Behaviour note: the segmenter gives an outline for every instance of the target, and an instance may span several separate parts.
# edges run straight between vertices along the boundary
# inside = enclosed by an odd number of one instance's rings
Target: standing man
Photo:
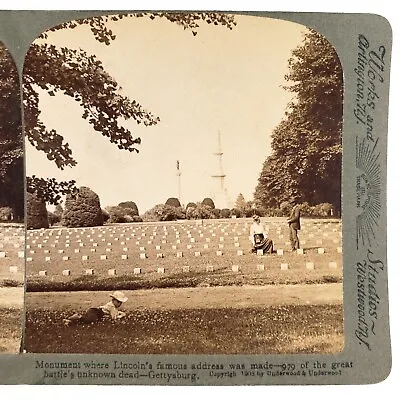
[[[300,209],[299,205],[296,204],[296,199],[292,196],[289,201],[292,208],[291,211],[290,215],[287,221],[289,225],[290,235],[290,240],[292,248],[292,251],[295,251],[300,248],[299,243],[299,239],[297,233],[298,230],[300,230]]]

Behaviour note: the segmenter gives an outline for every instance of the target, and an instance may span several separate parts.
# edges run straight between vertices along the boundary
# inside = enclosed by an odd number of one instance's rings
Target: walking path
[[[174,309],[201,308],[218,308],[231,307],[235,308],[260,307],[283,305],[306,305],[329,304],[341,304],[343,300],[343,288],[341,283],[333,283],[331,284],[287,285],[277,285],[255,286],[251,285],[237,286],[155,289],[147,290],[123,291],[129,299],[123,306],[124,310],[143,309],[165,310]],[[69,308],[74,309],[82,309],[103,304],[108,301],[110,292],[39,292],[27,293],[26,304],[28,309],[52,309],[57,310]]]

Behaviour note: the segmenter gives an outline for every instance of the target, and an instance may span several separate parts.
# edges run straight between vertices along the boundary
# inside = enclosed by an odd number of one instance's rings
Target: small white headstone
[[[288,270],[288,268],[289,268],[287,263],[281,263],[280,267],[282,271],[283,270]]]
[[[51,257],[50,256],[46,256],[45,259],[46,262],[51,261]]]
[[[318,254],[324,254],[325,253],[325,249],[323,248],[318,248]]]
[[[108,271],[108,275],[112,276],[117,275],[117,273],[116,269],[109,269]]]
[[[43,271],[39,271],[39,276],[47,276],[47,271],[45,270],[41,270]]]
[[[63,256],[62,259],[64,261],[68,261],[70,259],[69,256]]]
[[[208,249],[209,247],[210,246],[206,243],[206,245],[205,243],[203,247],[205,248],[203,249]]]
[[[183,252],[177,252],[177,256],[178,258],[182,258],[183,256]]]
[[[86,269],[85,271],[85,275],[94,275],[94,270],[92,269]]]
[[[282,256],[284,254],[284,250],[282,249],[277,249],[277,255]]]
[[[18,267],[16,266],[10,266],[9,268],[9,272],[12,273],[18,273]]]
[[[239,256],[243,256],[243,250],[237,250],[237,255]]]
[[[237,265],[232,265],[232,271],[234,272],[238,272],[239,270],[239,266]]]
[[[337,267],[337,263],[335,262],[329,262],[329,268],[333,268],[336,269]]]
[[[337,251],[338,253],[342,253],[342,247],[337,247]]]
[[[141,272],[141,268],[136,268],[138,267],[134,268],[134,269],[133,273],[136,274],[140,274]]]
[[[195,254],[196,258],[197,257],[201,255],[200,251],[196,251]]]
[[[190,271],[190,267],[188,266],[183,266],[182,269],[183,272],[185,273]]]
[[[300,248],[301,249],[297,249],[297,254],[302,255],[304,254],[304,249]]]
[[[146,259],[146,253],[140,253],[140,259]]]
[[[265,268],[264,264],[258,264],[256,268],[257,268],[258,271],[264,271],[265,269]]]
[[[19,251],[18,254],[19,259],[20,258],[24,258],[25,256],[25,252],[23,251]]]
[[[162,253],[157,253],[157,258],[164,258],[164,254]]]
[[[217,256],[222,256],[223,254],[224,253],[220,250],[219,249],[216,253]]]
[[[257,251],[257,255],[259,256],[263,256],[264,252],[262,249],[258,249]]]
[[[71,275],[71,271],[69,270],[63,270],[62,273],[63,276],[67,276]]]
[[[161,273],[161,274],[165,273],[165,268],[161,267],[160,266],[157,270],[157,273]]]
[[[314,269],[314,263],[312,262],[306,262],[306,269]]]
[[[100,258],[100,260],[106,260],[107,259],[107,255],[101,255]]]
[[[83,261],[87,261],[89,258],[89,256],[85,255],[84,255],[81,257]]]
[[[206,267],[206,272],[213,272],[214,271],[214,267],[211,265],[207,266]]]

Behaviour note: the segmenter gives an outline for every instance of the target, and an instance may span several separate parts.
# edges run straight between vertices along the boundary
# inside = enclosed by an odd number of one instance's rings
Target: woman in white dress
[[[263,250],[263,254],[269,254],[273,253],[273,244],[272,240],[267,237],[267,233],[264,227],[261,223],[260,217],[257,215],[253,215],[253,223],[250,228],[250,240],[253,246],[252,248],[252,252],[257,252],[257,250]]]

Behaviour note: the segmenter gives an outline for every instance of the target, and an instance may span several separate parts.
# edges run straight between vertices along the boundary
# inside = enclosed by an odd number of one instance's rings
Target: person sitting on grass
[[[267,237],[267,233],[264,227],[261,223],[259,215],[253,215],[253,223],[250,228],[250,236],[249,238],[253,246],[251,251],[256,254],[257,250],[263,250],[263,254],[268,254],[266,253],[273,254],[273,241]]]
[[[75,313],[68,318],[63,320],[64,324],[68,326],[72,324],[88,324],[98,322],[104,318],[105,316],[109,317],[113,320],[121,319],[127,314],[118,310],[128,299],[123,292],[119,291],[115,291],[111,296],[111,301],[102,306],[98,307],[92,307],[87,310],[83,315]]]

